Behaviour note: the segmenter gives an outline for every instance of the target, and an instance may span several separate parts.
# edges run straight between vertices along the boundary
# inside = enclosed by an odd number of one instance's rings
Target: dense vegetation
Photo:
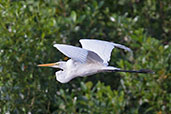
[[[171,56],[171,44],[170,40],[171,36],[171,2],[168,0],[84,0],[41,0],[37,1],[31,0],[1,0],[0,3],[0,113],[12,113],[16,114],[23,113],[57,113],[61,114],[66,113],[82,113],[121,114],[119,113],[130,114],[146,113],[150,114],[155,113],[160,114],[171,113]],[[156,74],[141,74],[119,73],[102,73],[94,75],[90,77],[82,78],[77,78],[66,84],[62,84],[56,81],[54,73],[57,69],[45,68],[38,68],[36,65],[40,63],[48,63],[66,59],[64,55],[57,51],[53,46],[54,43],[63,43],[80,46],[78,41],[82,38],[99,39],[123,44],[131,48],[134,52],[133,57],[128,53],[118,49],[114,49],[110,64],[123,69],[140,69],[144,68],[153,70]]]

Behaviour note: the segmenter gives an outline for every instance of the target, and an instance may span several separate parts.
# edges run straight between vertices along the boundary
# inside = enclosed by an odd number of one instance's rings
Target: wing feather
[[[104,41],[96,40],[82,39],[81,38],[80,42],[83,48],[94,52],[96,53],[103,59],[104,63],[107,63],[110,59],[111,53],[114,47],[114,45],[112,45],[112,43]]]
[[[96,53],[103,59],[104,63],[108,63],[108,62],[110,59],[111,53],[114,47],[116,47],[124,49],[128,51],[131,51],[131,49],[123,45],[114,43],[112,42],[103,41],[99,40],[89,39],[81,39],[80,42],[82,46],[82,48],[92,51]]]
[[[88,53],[88,51],[84,49],[78,47],[62,44],[54,44],[54,48],[55,47],[65,55],[68,56],[68,57],[73,59],[77,61],[84,62],[86,61]]]
[[[88,61],[88,60],[92,62],[93,61],[99,62],[103,63],[103,60],[95,53],[86,49],[85,49],[78,47],[68,45],[62,44],[54,44],[54,48],[55,47],[65,55],[72,59],[76,60],[77,61],[84,62]]]

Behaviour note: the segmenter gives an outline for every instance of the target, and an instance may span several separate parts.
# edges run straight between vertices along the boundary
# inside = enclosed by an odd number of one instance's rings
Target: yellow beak
[[[43,67],[50,67],[56,65],[58,65],[58,63],[50,63],[46,64],[40,64],[36,66]]]

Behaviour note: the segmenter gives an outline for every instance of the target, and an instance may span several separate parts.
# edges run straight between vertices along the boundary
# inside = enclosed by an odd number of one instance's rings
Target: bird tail
[[[135,73],[149,73],[154,74],[155,72],[151,70],[147,69],[133,70],[122,70],[118,68],[114,69],[110,68],[105,70],[107,72],[122,72]],[[114,68],[115,68],[115,67],[114,66]]]
[[[102,68],[102,70],[106,71],[110,71],[119,70],[121,69],[116,67],[111,66],[107,66],[107,67]]]

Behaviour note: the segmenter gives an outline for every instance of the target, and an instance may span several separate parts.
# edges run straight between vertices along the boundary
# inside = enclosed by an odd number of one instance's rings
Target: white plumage
[[[119,44],[118,44],[111,42],[104,41],[91,39],[92,40],[88,39],[81,39],[80,42],[82,46],[82,48],[92,51],[96,53],[103,59],[104,63],[109,63],[107,62],[111,60],[110,59],[111,53],[114,47],[118,47],[119,48],[124,49],[132,53],[132,50],[129,48],[123,45]]]
[[[88,53],[88,51],[84,49],[78,47],[62,44],[54,44],[54,48],[55,47],[65,55],[69,57],[70,58],[71,58],[76,61],[85,62],[86,62],[87,57]]]
[[[104,63],[107,63],[110,59],[111,53],[114,47],[113,43],[104,41],[97,40],[93,40],[83,39],[81,40],[80,41],[80,42],[82,46],[82,48],[92,51],[98,54],[102,59]]]
[[[112,66],[108,66],[108,62],[110,59],[111,53],[114,47],[118,47],[124,49],[128,51],[132,51],[128,47],[124,46],[123,45],[105,41],[88,39],[81,39],[80,42],[82,46],[82,48],[68,45],[62,44],[54,44],[54,48],[55,47],[65,55],[69,57],[70,58],[67,62],[63,61],[55,63],[49,64],[42,64],[37,66],[48,66],[56,68],[60,68],[61,70],[56,72],[56,78],[59,82],[63,83],[67,83],[68,82],[74,78],[79,76],[82,77],[87,76],[100,72],[104,72],[110,70],[119,70],[121,69]]]

